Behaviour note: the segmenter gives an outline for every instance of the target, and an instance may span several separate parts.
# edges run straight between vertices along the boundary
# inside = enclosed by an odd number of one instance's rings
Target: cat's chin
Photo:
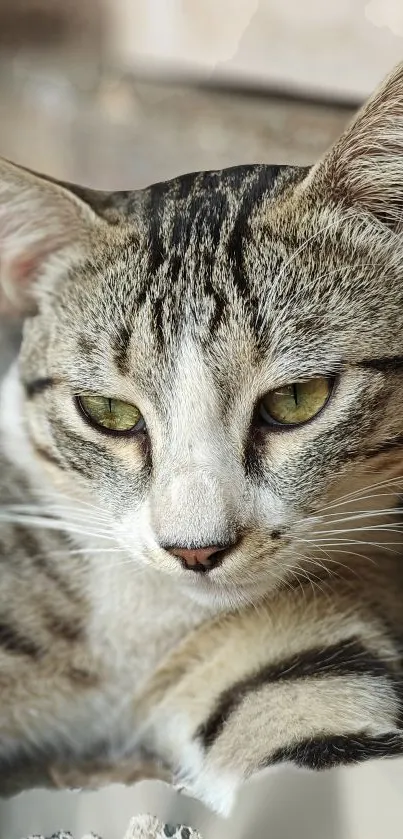
[[[208,576],[189,575],[189,579],[186,579],[182,584],[187,595],[194,601],[204,606],[209,606],[215,613],[229,610],[234,611],[251,604],[256,604],[268,594],[271,589],[269,581],[266,586],[261,582],[253,586],[237,586],[234,584],[224,584],[213,579]]]

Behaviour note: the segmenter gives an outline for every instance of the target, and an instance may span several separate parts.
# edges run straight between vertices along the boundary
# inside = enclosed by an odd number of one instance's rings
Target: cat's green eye
[[[138,408],[126,402],[111,398],[92,394],[81,394],[76,397],[79,407],[86,418],[94,425],[107,432],[117,434],[124,434],[144,428],[144,421]]]
[[[328,377],[319,377],[308,380],[294,383],[269,392],[262,400],[259,407],[259,417],[265,424],[275,426],[295,426],[304,424],[316,416],[324,406],[329,398],[333,387],[333,379]]]

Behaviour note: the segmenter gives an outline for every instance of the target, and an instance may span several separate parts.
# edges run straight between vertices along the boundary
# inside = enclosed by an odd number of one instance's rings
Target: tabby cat
[[[150,761],[219,812],[228,813],[241,781],[263,768],[285,763],[316,769],[403,753],[403,566],[399,496],[403,482],[403,63],[394,71],[323,160],[312,168],[256,165],[186,175],[141,191],[107,194],[57,182],[3,161],[0,165],[1,309],[18,308],[26,314],[22,347],[1,388],[0,675],[0,772],[3,793],[21,770],[44,768],[59,779],[94,765],[131,766],[134,773]]]

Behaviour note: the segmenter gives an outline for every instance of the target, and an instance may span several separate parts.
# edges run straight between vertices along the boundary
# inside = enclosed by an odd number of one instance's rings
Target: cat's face
[[[65,210],[62,223],[79,232],[59,244],[59,256],[48,259],[39,286],[39,313],[27,321],[20,363],[28,434],[37,457],[57,487],[69,498],[81,498],[99,510],[99,534],[108,532],[137,564],[146,564],[173,576],[197,596],[228,605],[254,599],[300,572],[311,572],[312,540],[318,542],[317,561],[335,548],[317,535],[317,512],[355,486],[352,482],[367,470],[388,476],[402,424],[403,396],[399,387],[403,352],[403,253],[397,209],[372,195],[365,206],[365,177],[349,176],[359,154],[346,155],[362,129],[360,121],[315,171],[259,166],[185,176],[138,193],[103,196],[78,191],[79,202],[60,188],[5,166],[3,176],[15,181],[14,192],[37,189],[45,203],[54,194]],[[47,247],[38,248],[39,261]]]

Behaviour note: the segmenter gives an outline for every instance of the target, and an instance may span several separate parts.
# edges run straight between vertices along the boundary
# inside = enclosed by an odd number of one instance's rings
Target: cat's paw
[[[147,735],[156,752],[164,757],[164,761],[172,768],[172,784],[177,792],[197,799],[222,816],[228,816],[233,808],[237,793],[245,778],[243,767],[239,765],[236,769],[229,766],[218,765],[211,757],[195,731],[191,716],[185,712],[158,714],[155,718]]]

